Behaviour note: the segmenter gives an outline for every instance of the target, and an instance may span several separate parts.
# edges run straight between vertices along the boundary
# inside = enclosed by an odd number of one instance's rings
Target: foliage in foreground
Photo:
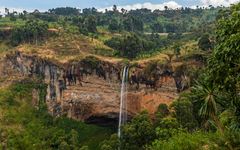
[[[174,135],[170,140],[166,141],[161,141],[157,140],[153,142],[152,146],[147,149],[152,150],[188,150],[205,149],[205,148],[214,150],[215,149],[220,149],[220,147],[221,146],[217,145],[216,141],[220,141],[219,137],[220,136],[215,133],[200,132],[196,132],[192,134],[191,133],[187,133],[181,132],[181,133]]]
[[[222,16],[218,23],[217,30],[217,41],[215,49],[210,57],[208,66],[204,72],[200,75],[198,80],[194,85],[189,92],[184,94],[171,105],[170,114],[166,115],[167,110],[166,106],[160,106],[154,123],[149,120],[150,116],[145,113],[139,115],[126,125],[123,128],[122,138],[120,140],[120,144],[123,149],[139,150],[143,149],[158,150],[186,150],[205,149],[236,150],[240,148],[240,97],[239,93],[240,89],[240,78],[239,74],[240,70],[240,40],[240,24],[239,20],[240,16],[240,3],[231,7],[231,10]]]
[[[48,114],[44,103],[44,99],[45,85],[26,80],[19,83],[14,84],[8,88],[0,90],[0,110],[1,114],[0,118],[1,122],[0,127],[0,149],[4,148],[13,149],[62,149],[67,150],[74,149],[78,149],[82,146],[82,149],[98,149],[99,142],[105,139],[112,131],[111,129],[99,127],[92,125],[87,125],[81,122],[75,121],[65,118],[59,118],[55,119]],[[32,96],[32,90],[37,88],[40,93],[40,101],[38,109],[34,108],[31,104]]]

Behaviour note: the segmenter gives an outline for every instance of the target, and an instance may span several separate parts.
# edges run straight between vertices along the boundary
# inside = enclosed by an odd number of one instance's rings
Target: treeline
[[[47,25],[57,30],[62,29],[75,34],[82,34],[93,38],[97,38],[103,33],[111,32],[114,33],[120,33],[122,37],[116,37],[112,33],[112,39],[105,41],[104,39],[105,44],[114,49],[118,50],[116,55],[133,59],[144,53],[150,53],[160,49],[165,46],[169,45],[179,39],[186,37],[184,33],[191,34],[192,32],[195,36],[191,38],[197,40],[206,33],[211,35],[214,31],[214,23],[216,18],[218,17],[217,12],[221,9],[212,7],[208,9],[199,8],[195,9],[186,8],[176,9],[170,9],[165,6],[165,10],[156,10],[152,11],[148,9],[141,9],[128,11],[124,9],[119,10],[115,4],[112,10],[105,10],[105,12],[100,12],[94,8],[88,8],[81,10],[69,7],[63,7],[52,9],[46,12],[39,12],[37,9],[32,12],[23,11],[22,13],[13,12],[13,13],[8,12],[5,18],[10,18],[10,21],[18,23],[25,24],[20,26],[19,25],[13,26],[13,32],[10,40],[13,45],[17,45],[21,43],[38,43],[47,37],[47,31],[46,33]],[[201,49],[209,49],[208,45],[212,42],[209,37],[205,37],[200,42]],[[169,33],[166,39],[162,36],[159,36],[158,33]],[[0,31],[0,35],[3,35],[0,39],[4,39],[4,33]]]
[[[24,42],[25,43],[33,43],[37,44],[39,41],[43,41],[48,35],[48,24],[44,22],[38,21],[27,21],[25,24],[25,25],[19,27],[15,27],[12,32],[11,39],[11,44],[16,45],[17,45]]]
[[[31,13],[25,11],[17,16],[17,13],[8,13],[8,17],[12,18],[13,21],[18,16],[23,19],[35,18],[50,22],[57,22],[62,19],[65,21],[79,26],[81,23],[81,26],[87,22],[86,20],[90,20],[95,23],[90,25],[95,29],[95,26],[107,27],[110,31],[115,32],[123,31],[140,32],[156,32],[160,33],[164,32],[171,33],[188,32],[192,32],[198,30],[199,26],[208,27],[210,23],[214,22],[215,18],[217,17],[217,13],[221,8],[202,9],[204,8],[190,9],[192,8],[170,9],[166,6],[164,10],[156,10],[152,11],[148,9],[140,9],[128,11],[122,8],[120,12],[115,4],[112,10],[105,10],[105,12],[100,12],[95,8],[88,8],[81,10],[76,8],[66,7],[57,8],[53,9],[49,9],[49,11],[42,13],[37,10]],[[95,31],[91,29],[90,32]]]
[[[113,6],[113,10],[107,10],[103,13],[104,12],[98,12],[96,8],[83,9],[82,12],[78,12],[80,15],[74,15],[76,10],[72,12],[72,16],[67,16],[68,20],[73,22],[76,18],[85,18],[86,16],[93,15],[96,20],[96,26],[102,26],[107,27],[110,31],[114,32],[118,32],[123,30],[133,32],[156,32],[160,33],[167,32],[167,33],[192,32],[198,29],[198,28],[202,23],[206,27],[210,23],[214,21],[216,17],[216,13],[220,8],[204,9],[200,8],[196,9],[184,8],[175,10],[166,8],[162,11],[160,10],[156,10],[152,11],[148,9],[141,9],[128,11],[124,9],[118,12],[117,6]],[[65,10],[62,7],[62,15],[65,15],[66,10],[67,13],[68,8],[65,8]]]
[[[210,38],[208,34],[204,34],[199,38],[197,34],[184,35],[180,33],[171,33],[164,37],[156,33],[148,34],[143,34],[131,32],[128,34],[126,34],[122,36],[117,36],[113,37],[110,39],[105,41],[104,44],[116,50],[116,56],[125,57],[131,59],[138,58],[145,54],[151,55],[151,53],[159,52],[160,51],[164,48],[168,47],[172,48],[174,55],[175,53],[177,58],[180,53],[180,43],[186,41],[192,40],[193,39],[198,40],[198,46],[201,50],[206,51],[212,50],[214,46],[214,42],[209,40],[211,39]]]
[[[116,50],[118,50],[116,55],[119,56],[128,58],[132,59],[137,57],[140,53],[155,51],[161,48],[170,44],[171,42],[172,41],[167,38],[163,38],[159,36],[161,35],[155,34],[146,35],[142,34],[130,33],[130,34],[122,36],[117,36],[110,39],[106,41],[105,42],[106,45]]]

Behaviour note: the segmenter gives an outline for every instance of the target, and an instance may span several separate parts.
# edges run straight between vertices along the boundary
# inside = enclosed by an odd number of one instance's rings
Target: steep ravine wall
[[[48,85],[47,90],[46,102],[50,113],[54,116],[60,116],[65,115],[70,118],[78,120],[82,120],[89,123],[106,124],[113,123],[118,120],[120,97],[119,98],[120,92],[121,69],[124,65],[100,61],[93,61],[86,60],[64,64],[53,63],[52,61],[40,58],[39,57],[15,52],[15,53],[7,55],[5,63],[10,64],[12,68],[26,77],[38,76],[43,78],[45,83]],[[156,90],[148,87],[140,83],[137,90],[135,84],[129,84],[127,98],[128,96],[128,113],[130,117],[141,111],[146,109],[153,115],[160,103],[171,103],[178,95],[176,91],[175,80],[170,77],[165,77],[161,83],[161,87]]]

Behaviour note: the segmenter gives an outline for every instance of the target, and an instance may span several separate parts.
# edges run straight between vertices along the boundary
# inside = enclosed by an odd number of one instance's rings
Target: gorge
[[[186,5],[180,8],[173,9],[166,5],[171,3],[162,3],[165,5],[157,5],[155,10],[145,8],[129,10],[125,8],[120,8],[116,5],[104,11],[93,7],[78,9],[83,6],[50,8],[42,13],[38,5],[33,12],[24,11],[20,12],[7,8],[0,12],[0,149],[33,150],[191,150],[238,150],[240,146],[240,53],[239,45],[240,32],[240,3],[235,2],[230,7],[210,5],[206,7],[197,6],[193,8]],[[149,7],[151,3],[146,3],[141,6]],[[125,1],[130,6],[132,2]],[[7,0],[6,4],[11,4]]]
[[[183,79],[186,77],[180,72],[175,72],[167,67],[160,66],[151,71],[151,75],[146,79],[143,72],[148,66],[145,64],[134,66],[130,64],[129,71],[129,76],[123,79],[122,72],[127,71],[122,62],[109,62],[100,60],[94,57],[90,56],[78,62],[71,62],[66,64],[62,64],[58,62],[54,62],[34,55],[25,54],[19,51],[16,51],[11,54],[7,55],[4,62],[5,64],[4,68],[11,68],[17,72],[21,76],[25,78],[34,77],[40,77],[47,86],[47,90],[46,101],[49,113],[55,116],[61,116],[65,115],[70,118],[96,124],[104,125],[111,124],[116,124],[119,116],[120,99],[126,96],[120,94],[121,88],[121,80],[125,80],[129,80],[129,87],[126,94],[127,102],[123,107],[127,106],[127,116],[133,117],[134,115],[143,110],[148,110],[153,116],[159,104],[164,103],[168,104],[172,102],[173,99],[177,97],[179,89],[177,87],[185,86]]]

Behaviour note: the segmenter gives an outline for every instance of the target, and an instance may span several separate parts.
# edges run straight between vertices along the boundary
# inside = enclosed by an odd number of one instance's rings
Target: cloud
[[[181,8],[182,6],[175,1],[171,1],[162,3],[156,4],[154,4],[150,2],[142,3],[138,3],[130,5],[118,6],[118,10],[122,10],[120,9],[123,8],[129,11],[130,10],[134,10],[138,9],[145,8],[152,10],[158,9],[160,10],[164,10],[164,6],[168,6],[168,8],[176,9],[177,8]],[[240,0],[200,0],[201,4],[197,6],[204,7],[208,7],[209,5],[218,6],[230,6],[232,4],[236,4],[234,3],[240,2]],[[102,8],[97,9],[100,11],[103,12],[106,10],[104,9],[112,10],[112,6],[108,7]],[[191,6],[187,6],[193,9],[195,9],[198,7],[195,5]]]
[[[16,8],[7,8],[9,9],[9,12],[17,11],[18,12],[22,12],[22,9]],[[0,7],[0,15],[5,15],[5,8],[6,8],[8,7]]]
[[[18,8],[8,7],[4,7],[0,6],[0,15],[6,15],[5,12],[5,8],[8,8],[9,10],[9,12],[11,12],[15,11],[19,13],[23,12],[25,10],[28,12],[32,12],[36,9],[28,9]],[[47,11],[45,10],[38,10],[41,12]]]
[[[123,8],[127,10],[134,10],[138,9],[145,8],[153,10],[157,9],[162,10],[164,10],[165,5],[166,6],[169,8],[170,8],[174,9],[182,7],[181,5],[174,1],[168,1],[170,2],[166,2],[158,4],[154,4],[149,2],[143,3],[138,3],[130,5],[120,6],[118,6],[119,11],[122,7]],[[111,10],[113,8],[111,7],[108,7],[104,8],[100,8],[99,11],[103,11],[101,12],[105,11],[105,9]]]
[[[25,9],[19,8],[14,8],[4,7],[0,7],[0,11],[2,14],[5,13],[5,8],[8,8],[9,10],[9,12],[14,12],[12,11],[21,12]]]
[[[240,1],[240,0],[201,0],[202,4],[205,6],[213,5],[214,6],[221,6],[219,5],[227,6],[231,6],[229,5],[234,4]]]

